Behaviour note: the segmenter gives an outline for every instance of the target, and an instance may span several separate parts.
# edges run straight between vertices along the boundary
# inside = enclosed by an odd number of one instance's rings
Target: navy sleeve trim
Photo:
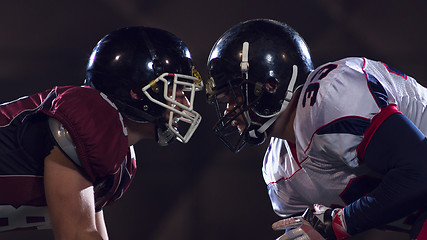
[[[370,120],[365,118],[363,118],[356,116],[350,116],[348,117],[344,117],[336,120],[324,126],[316,131],[316,134],[321,135],[325,134],[342,133],[350,134],[355,135],[362,136],[370,124]]]

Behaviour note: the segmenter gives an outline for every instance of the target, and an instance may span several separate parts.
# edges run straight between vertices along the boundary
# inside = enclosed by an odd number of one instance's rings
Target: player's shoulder
[[[364,67],[367,63],[368,59],[361,57],[350,57],[342,59],[325,63],[316,68],[310,75],[308,79],[309,82],[328,82],[338,79],[348,78],[351,76],[348,74],[363,74]]]
[[[318,97],[323,97],[324,100],[330,100],[335,101],[335,98],[340,98],[348,93],[354,94],[356,92],[365,91],[366,81],[366,77],[364,69],[368,61],[366,58],[356,57],[350,57],[326,63],[318,67],[310,74],[304,87],[303,92],[315,92]]]
[[[310,75],[302,90],[296,117],[305,126],[313,125],[315,129],[338,119],[348,116],[355,116],[368,117],[373,112],[378,111],[377,106],[368,87],[367,80],[364,69],[368,61],[366,58],[350,57],[324,64],[317,68]]]
[[[106,114],[117,114],[118,110],[111,100],[109,100],[107,96],[101,92],[95,89],[89,87],[83,86],[68,86],[64,87],[57,87],[54,89],[56,97],[52,104],[52,111],[57,112],[65,114],[69,117],[80,117],[84,116],[86,119],[92,117],[101,117]]]
[[[55,87],[56,95],[55,100],[52,101],[52,107],[48,110],[52,113],[50,115],[69,127],[70,123],[74,127],[84,125],[94,125],[90,128],[100,128],[104,127],[107,129],[111,126],[118,126],[119,129],[123,128],[122,117],[115,104],[104,93],[92,88],[84,86],[73,86],[69,87]]]
[[[65,99],[68,101],[78,102],[85,103],[92,103],[88,101],[93,101],[92,104],[95,104],[103,102],[104,101],[101,101],[103,97],[101,92],[93,88],[85,86],[58,86],[60,87],[55,87],[54,90],[56,93],[57,97],[57,101],[60,100]],[[84,104],[90,106],[91,104]]]
[[[86,172],[93,181],[97,178],[116,172],[123,161],[128,150],[127,132],[123,122],[123,118],[112,101],[110,101],[106,95],[95,89],[87,87],[57,87],[55,90],[57,95],[49,111],[51,116],[61,122],[71,135],[81,162]]]
[[[349,76],[354,77],[354,76],[348,74],[350,73],[357,74],[365,76],[369,72],[375,71],[379,73],[389,72],[392,71],[401,75],[405,75],[392,67],[381,61],[371,59],[364,57],[348,57],[323,64],[317,68],[313,71],[314,75],[318,74],[322,74],[328,78],[343,78],[341,77],[348,78]]]

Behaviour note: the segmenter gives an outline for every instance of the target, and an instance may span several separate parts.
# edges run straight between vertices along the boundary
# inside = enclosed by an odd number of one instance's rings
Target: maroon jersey
[[[70,159],[83,171],[94,186],[94,192],[97,211],[119,199],[128,187],[136,171],[136,163],[133,148],[128,146],[127,130],[124,126],[122,117],[113,103],[103,93],[88,87],[66,86],[60,87],[0,105],[0,183],[2,190],[0,197],[0,231],[22,228],[44,228],[49,226],[49,221],[44,194],[43,177],[44,158],[48,155],[53,146],[57,144],[48,126],[48,118],[53,118],[57,120],[68,130],[76,149],[78,160]]]

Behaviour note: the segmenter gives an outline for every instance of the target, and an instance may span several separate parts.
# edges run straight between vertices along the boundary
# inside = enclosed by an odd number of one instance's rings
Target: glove
[[[346,231],[346,227],[342,209],[331,209],[324,206],[315,204],[314,206],[314,210],[307,208],[302,216],[283,219],[274,223],[271,227],[275,230],[286,230],[286,233],[279,237],[277,240],[325,240],[323,239],[332,240],[338,239],[340,240],[347,239],[351,236]]]
[[[281,220],[273,224],[273,230],[286,230],[286,233],[275,240],[325,240],[320,233],[313,228],[310,223],[305,220],[302,216],[297,216],[299,217],[294,217]]]

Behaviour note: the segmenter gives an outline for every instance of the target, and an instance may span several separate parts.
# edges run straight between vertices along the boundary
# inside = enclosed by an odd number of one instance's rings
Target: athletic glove
[[[277,240],[333,240],[337,239],[342,240],[350,238],[350,236],[346,231],[346,227],[342,209],[331,209],[324,206],[315,204],[314,207],[314,211],[308,208],[302,216],[287,218],[276,222],[271,226],[275,230],[286,230],[286,233],[279,237]]]

